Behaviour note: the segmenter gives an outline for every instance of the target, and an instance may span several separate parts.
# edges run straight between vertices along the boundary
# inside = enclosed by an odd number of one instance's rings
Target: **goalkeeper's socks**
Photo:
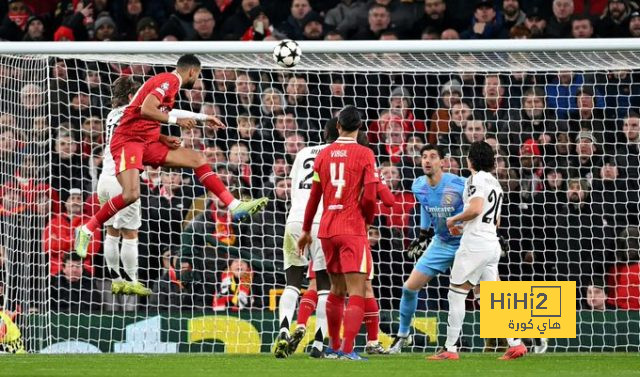
[[[279,313],[280,333],[285,332],[288,336],[289,332],[289,327],[292,322],[298,299],[300,292],[298,288],[294,286],[286,286],[280,299],[279,306]]]
[[[363,322],[365,303],[364,297],[356,295],[350,296],[344,316],[344,337],[341,350],[346,354],[353,352],[355,339]]]
[[[120,266],[119,245],[120,237],[110,236],[112,235],[107,234],[104,241],[104,258],[108,268],[109,272],[110,278],[114,280],[121,279],[120,272]]]
[[[229,210],[234,208],[240,203],[233,196],[221,180],[212,170],[208,163],[194,169],[195,176],[196,175],[200,182],[204,185],[207,190],[215,194],[225,205]]]
[[[324,339],[327,335],[327,318],[326,309],[329,292],[328,290],[322,290],[318,292],[318,301],[316,309],[316,329],[314,341],[313,346],[319,350],[322,350],[324,345]]]
[[[511,347],[519,346],[522,343],[520,338],[514,339],[516,338],[506,338],[509,345]]]
[[[328,327],[328,332],[330,340],[330,345],[333,350],[339,350],[341,346],[340,330],[343,322],[344,306],[345,297],[339,296],[329,293],[326,306],[326,312]]]
[[[379,314],[379,307],[377,301],[375,297],[371,297],[369,298],[365,298],[364,309],[364,321],[366,326],[367,332],[367,342],[378,342],[379,323],[380,319]]]
[[[137,276],[138,268],[138,239],[123,239],[122,240],[120,256],[124,270],[132,282],[137,282],[138,274]]]
[[[457,352],[456,344],[458,340],[466,312],[465,311],[465,302],[468,292],[460,289],[450,287],[448,295],[449,309],[448,317],[447,336],[445,344],[447,351],[452,352]]]
[[[405,337],[409,335],[410,327],[413,317],[417,308],[418,300],[418,291],[411,290],[403,286],[403,288],[400,305],[400,321],[398,333],[397,335],[400,337]]]
[[[301,298],[297,321],[298,326],[302,325],[306,327],[308,319],[315,310],[318,300],[318,294],[316,290],[307,290]]]
[[[99,228],[119,211],[128,206],[127,205],[124,200],[122,194],[121,194],[114,197],[105,203],[100,209],[91,219],[86,225],[86,229],[92,233]]]

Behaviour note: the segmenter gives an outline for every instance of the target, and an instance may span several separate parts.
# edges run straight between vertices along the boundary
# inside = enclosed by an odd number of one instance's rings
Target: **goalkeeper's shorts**
[[[434,236],[423,255],[419,259],[415,267],[418,271],[427,276],[434,277],[442,273],[446,273],[449,268],[453,265],[454,260],[459,244],[450,244],[443,242],[439,237]]]

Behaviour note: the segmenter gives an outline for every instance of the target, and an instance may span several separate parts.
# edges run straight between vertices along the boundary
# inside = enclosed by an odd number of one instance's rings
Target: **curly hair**
[[[494,152],[492,148],[489,144],[484,141],[478,141],[480,142],[475,142],[470,145],[468,156],[472,168],[477,171],[483,171],[490,172],[494,169],[495,165],[495,156]]]

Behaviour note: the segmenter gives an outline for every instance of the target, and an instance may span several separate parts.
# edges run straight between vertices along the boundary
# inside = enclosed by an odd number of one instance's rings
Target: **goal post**
[[[404,252],[420,225],[411,188],[412,180],[421,175],[420,148],[430,142],[444,148],[443,170],[468,176],[465,156],[471,141],[487,140],[498,153],[496,174],[505,192],[501,233],[509,242],[500,261],[501,280],[573,280],[577,282],[577,339],[550,339],[550,351],[638,351],[640,326],[639,184],[640,172],[640,42],[633,39],[590,40],[404,41],[299,42],[303,53],[300,64],[288,70],[274,64],[271,53],[277,42],[104,42],[0,42],[0,309],[14,313],[28,352],[233,352],[242,353],[269,352],[277,331],[277,301],[285,285],[282,250],[291,181],[287,178],[296,154],[302,147],[321,143],[323,125],[345,105],[355,104],[363,115],[369,142],[397,201],[392,209],[380,208],[370,234],[376,275],[372,283],[381,309],[380,340],[386,347],[397,330],[401,289],[415,262]],[[75,230],[100,206],[96,191],[106,139],[106,118],[111,108],[111,84],[123,74],[142,82],[156,74],[172,70],[180,54],[196,53],[203,63],[202,78],[190,89],[181,89],[175,108],[220,116],[228,129],[216,132],[199,127],[187,133],[165,125],[162,132],[181,137],[183,146],[200,150],[237,198],[270,197],[266,210],[246,223],[234,224],[189,171],[146,169],[142,176],[142,225],[139,231],[138,278],[154,292],[148,299],[113,295],[104,255],[105,232],[91,245],[89,258],[81,262],[69,257]],[[422,290],[412,330],[415,336],[414,352],[433,351],[446,337],[447,277],[444,273]],[[470,351],[493,349],[479,338],[478,302],[469,296],[461,346]],[[365,345],[365,328],[356,341],[358,349]]]

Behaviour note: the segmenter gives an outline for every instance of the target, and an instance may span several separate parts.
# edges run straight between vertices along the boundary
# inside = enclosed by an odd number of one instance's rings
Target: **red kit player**
[[[180,88],[191,88],[200,75],[201,63],[195,55],[187,54],[179,58],[175,71],[159,74],[146,81],[131,100],[113,134],[109,147],[115,163],[117,179],[122,187],[122,194],[116,196],[107,201],[88,223],[77,230],[74,249],[78,255],[85,258],[88,245],[94,230],[100,227],[120,210],[135,202],[140,197],[140,173],[146,165],[194,169],[195,174],[203,185],[221,199],[230,210],[234,220],[241,220],[264,208],[267,202],[267,197],[245,202],[235,199],[222,182],[212,171],[205,156],[197,151],[181,147],[179,138],[161,135],[161,123],[176,124],[184,129],[191,129],[197,125],[196,118],[184,117],[168,114],[174,105],[176,96]],[[207,116],[204,120],[207,126],[215,128],[224,128],[223,124],[214,116]]]
[[[304,250],[312,241],[310,233],[314,217],[321,199],[323,203],[323,212],[318,233],[325,256],[328,271],[331,277],[331,291],[327,300],[326,310],[331,347],[327,353],[327,357],[336,357],[354,360],[365,360],[353,351],[355,338],[363,322],[367,279],[372,271],[372,259],[367,234],[367,227],[372,222],[375,211],[378,179],[375,169],[374,154],[369,148],[359,145],[356,140],[362,122],[356,107],[348,106],[340,111],[337,125],[340,137],[333,143],[320,152],[315,160],[313,182],[309,201],[306,208],[301,236],[298,242],[298,250]],[[344,340],[339,344],[341,323],[344,327]],[[349,296],[347,308],[343,311],[346,290]]]

